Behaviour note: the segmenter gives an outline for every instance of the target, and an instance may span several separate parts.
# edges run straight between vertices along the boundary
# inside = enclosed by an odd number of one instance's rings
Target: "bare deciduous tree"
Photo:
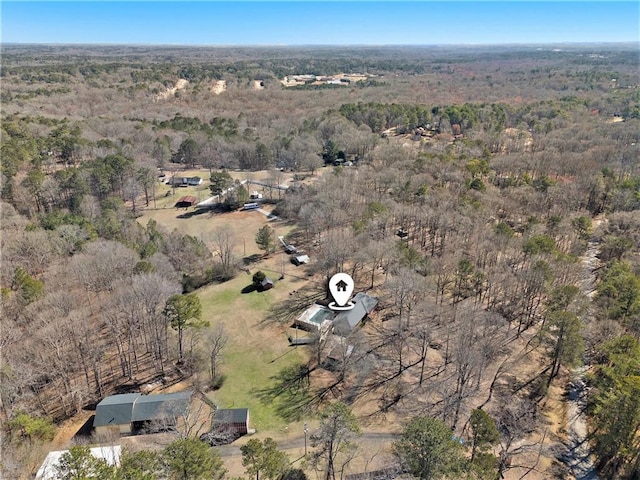
[[[222,351],[227,344],[229,339],[222,324],[217,324],[210,332],[206,340],[206,347],[208,355],[210,367],[209,369],[211,382],[214,383],[219,376],[220,375],[219,370],[220,365],[223,361]]]

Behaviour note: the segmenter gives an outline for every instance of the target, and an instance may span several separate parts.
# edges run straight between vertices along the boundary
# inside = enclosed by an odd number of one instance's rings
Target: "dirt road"
[[[574,370],[575,378],[572,382],[569,388],[568,401],[568,426],[567,452],[564,459],[565,464],[569,467],[576,480],[599,480],[592,458],[590,446],[587,440],[587,427],[586,416],[584,412],[586,407],[586,386],[584,380],[584,376],[586,372],[585,366]]]
[[[576,480],[599,480],[592,458],[590,446],[587,440],[588,433],[587,424],[587,419],[585,414],[587,390],[585,381],[586,367],[581,367],[572,370],[572,380],[569,386],[568,397],[567,428],[568,435],[566,447],[567,451],[563,458],[564,463],[569,467]],[[598,242],[593,238],[588,244],[587,249],[581,258],[584,274],[581,289],[582,293],[591,299],[595,294],[596,277],[595,272],[598,266]],[[601,217],[594,220],[594,228],[598,227],[604,221]],[[591,315],[591,308],[586,315]]]

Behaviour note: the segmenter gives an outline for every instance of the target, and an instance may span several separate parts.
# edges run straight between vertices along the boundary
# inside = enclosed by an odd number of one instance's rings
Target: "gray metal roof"
[[[134,403],[131,418],[131,422],[142,421],[146,421],[184,415],[188,407],[192,392],[188,391],[176,393],[151,395],[144,395],[139,397]]]
[[[237,409],[220,409],[216,410],[214,421],[216,423],[246,423],[248,419],[249,411],[247,408],[239,408]]]
[[[181,415],[186,411],[192,395],[191,391],[163,394],[144,395],[137,393],[114,395],[104,398],[97,406],[94,421],[94,427],[129,424],[135,421],[145,421]]]
[[[377,298],[369,296],[362,292],[359,292],[354,296],[352,302],[356,305],[351,310],[343,311],[336,315],[333,321],[333,330],[336,335],[346,336],[350,334],[353,329],[377,306],[378,302]]]
[[[94,420],[94,427],[102,426],[128,424],[131,422],[131,415],[134,403],[137,398],[142,395],[139,393],[131,393],[127,394],[122,394],[114,395],[104,398],[96,407],[96,414]]]

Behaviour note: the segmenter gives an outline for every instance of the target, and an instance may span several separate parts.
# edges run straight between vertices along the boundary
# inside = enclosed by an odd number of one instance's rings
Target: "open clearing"
[[[222,324],[230,339],[225,349],[222,370],[227,377],[221,389],[209,395],[216,404],[222,408],[250,408],[251,427],[259,431],[271,431],[283,429],[287,422],[276,415],[274,403],[266,404],[258,398],[259,390],[270,385],[270,377],[278,373],[284,367],[306,361],[306,352],[299,348],[293,348],[289,346],[286,334],[287,327],[267,321],[269,308],[279,297],[288,293],[297,279],[276,281],[274,288],[265,292],[252,292],[242,295],[241,290],[251,283],[251,277],[243,273],[234,279],[221,285],[211,286],[198,291],[203,306],[204,318],[211,322],[211,325]]]
[[[306,361],[307,353],[301,349],[289,347],[286,332],[288,326],[269,321],[269,310],[274,303],[287,297],[291,291],[301,288],[309,280],[302,267],[297,268],[289,262],[289,257],[279,247],[276,253],[249,264],[250,274],[240,271],[235,278],[225,283],[211,285],[197,291],[203,306],[203,318],[210,322],[211,328],[221,323],[229,337],[229,341],[224,351],[224,362],[222,370],[226,377],[221,389],[209,395],[221,408],[249,407],[251,417],[251,427],[261,431],[282,431],[287,423],[275,414],[274,405],[266,405],[256,396],[259,390],[269,386],[271,377],[284,367]],[[177,209],[172,206],[178,196],[193,194],[203,186],[176,189],[176,194],[156,201],[159,208],[145,210],[143,215],[138,218],[139,224],[146,225],[151,218],[169,230],[176,230],[202,239],[213,249],[208,240],[213,232],[220,229],[228,229],[233,235],[237,260],[241,263],[243,258],[261,256],[261,252],[255,242],[255,233],[267,223],[274,229],[277,236],[285,236],[294,228],[280,221],[268,220],[265,215],[257,211],[240,211],[225,213],[206,212],[185,218],[179,218],[194,209]],[[265,292],[242,293],[243,289],[251,284],[251,275],[260,269],[276,282],[273,289]],[[270,211],[273,207],[265,205],[265,209]],[[169,186],[161,185],[168,191]]]

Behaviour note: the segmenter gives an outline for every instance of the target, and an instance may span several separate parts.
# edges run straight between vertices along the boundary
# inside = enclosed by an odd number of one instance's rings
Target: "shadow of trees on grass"
[[[309,411],[314,404],[314,397],[310,388],[310,379],[311,369],[306,365],[300,364],[283,367],[278,373],[270,377],[273,385],[258,391],[257,395],[261,402],[265,404],[274,404],[276,412],[279,416],[289,421],[296,421],[302,419]]]
[[[342,378],[338,379],[332,383],[315,389],[311,389],[310,375],[316,368],[310,368],[303,363],[282,368],[278,373],[269,378],[273,381],[272,386],[259,390],[257,396],[263,404],[275,405],[276,413],[282,418],[288,421],[298,421],[310,416],[322,406],[329,397],[340,398],[340,386],[343,382]]]

